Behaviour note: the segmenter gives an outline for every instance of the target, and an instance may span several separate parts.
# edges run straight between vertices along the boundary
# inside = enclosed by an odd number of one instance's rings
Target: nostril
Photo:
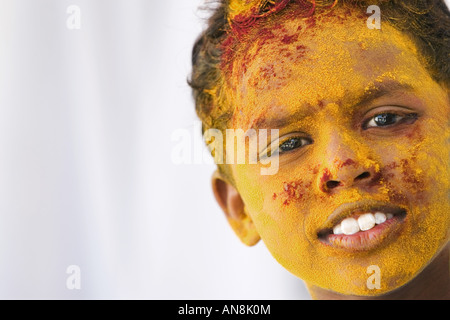
[[[369,172],[365,172],[357,176],[354,180],[355,181],[357,181],[365,179],[370,177],[370,173]]]
[[[341,185],[341,182],[340,181],[330,180],[331,181],[327,181],[326,184],[327,189],[333,189]]]

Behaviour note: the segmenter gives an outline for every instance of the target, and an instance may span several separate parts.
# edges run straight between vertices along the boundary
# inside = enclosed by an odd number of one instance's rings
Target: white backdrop
[[[263,244],[248,249],[235,237],[214,199],[209,185],[213,165],[176,165],[171,161],[172,133],[181,127],[192,131],[195,115],[191,93],[186,81],[190,71],[190,56],[193,43],[203,26],[202,13],[197,10],[202,0],[0,0],[0,299],[45,299],[291,299],[309,298],[301,281],[289,274],[272,258]],[[65,281],[72,276],[65,272],[69,265],[80,266],[81,290],[69,290]],[[70,30],[65,22],[73,16],[65,11],[72,4],[81,9],[80,29]]]
[[[0,0],[0,289],[0,299],[309,299],[303,283],[283,269],[270,255],[262,243],[248,249],[235,237],[214,200],[210,187],[210,176],[214,169],[212,165],[175,165],[170,157],[173,149],[172,133],[181,128],[192,130],[196,118],[190,90],[186,83],[190,70],[190,56],[193,43],[202,28],[202,13],[197,10],[202,0]],[[66,269],[71,265],[80,266],[81,289],[69,290]],[[79,6],[81,15],[81,29],[69,30],[66,23],[70,15],[66,11],[70,5]]]

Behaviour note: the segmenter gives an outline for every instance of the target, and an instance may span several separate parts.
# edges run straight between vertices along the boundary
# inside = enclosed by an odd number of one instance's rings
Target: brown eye
[[[385,126],[395,124],[401,117],[395,114],[391,114],[387,113],[386,114],[382,114],[378,115],[373,118],[373,122],[378,126]]]
[[[312,139],[301,136],[292,136],[283,138],[282,138],[272,142],[270,146],[269,146],[259,155],[260,159],[265,159],[268,157],[281,155],[304,147],[313,143]]]
[[[304,146],[308,145],[312,143],[312,141],[308,139],[299,137],[292,137],[280,144],[279,148],[279,152],[282,153],[291,151]]]
[[[402,123],[407,120],[416,120],[418,116],[418,115],[414,113],[405,115],[401,115],[393,113],[383,113],[376,115],[367,121],[364,127],[364,129],[375,128],[379,128],[392,126],[397,124]]]

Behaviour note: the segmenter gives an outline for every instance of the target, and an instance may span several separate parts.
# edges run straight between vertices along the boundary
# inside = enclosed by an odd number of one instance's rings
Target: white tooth
[[[377,225],[380,224],[384,223],[387,219],[386,215],[384,213],[380,212],[376,212],[374,216],[375,216],[375,221]]]
[[[360,229],[357,220],[353,218],[347,218],[341,222],[341,228],[342,232],[346,235],[351,235],[356,233],[360,231]]]
[[[394,215],[390,213],[388,213],[387,212],[386,217],[388,220],[394,217]]]
[[[372,229],[375,225],[376,222],[375,219],[374,215],[370,213],[368,213],[361,215],[358,219],[358,223],[360,230],[365,231]]]
[[[336,235],[338,235],[343,234],[342,229],[340,224],[336,225],[333,229],[333,233]]]

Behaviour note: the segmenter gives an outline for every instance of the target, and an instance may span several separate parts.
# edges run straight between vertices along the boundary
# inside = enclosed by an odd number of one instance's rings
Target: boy
[[[449,122],[450,118],[449,77],[450,14],[444,2],[436,0],[408,1],[229,0],[219,2],[206,29],[194,46],[191,83],[198,113],[205,132],[209,129],[278,130],[278,138],[270,140],[258,152],[258,160],[268,154],[277,157],[278,171],[270,175],[261,175],[262,162],[250,163],[220,162],[212,180],[215,197],[235,232],[244,243],[250,246],[262,239],[274,258],[288,270],[305,281],[313,299],[381,298],[386,299],[450,299],[449,248],[450,202]],[[218,150],[228,150],[250,145],[245,138],[222,141],[226,147],[218,146],[220,139],[206,141],[216,158]]]

